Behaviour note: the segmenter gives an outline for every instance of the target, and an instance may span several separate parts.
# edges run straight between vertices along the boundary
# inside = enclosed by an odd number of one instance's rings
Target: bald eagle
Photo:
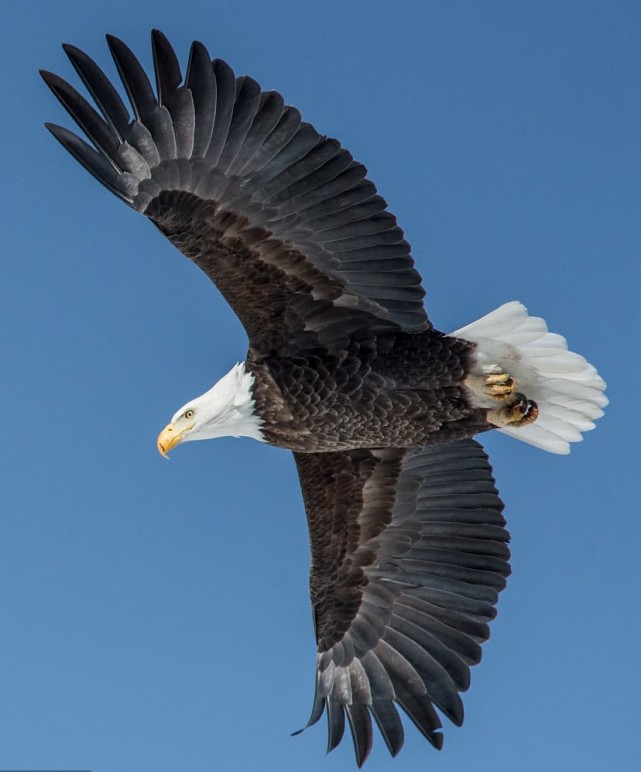
[[[253,78],[236,76],[223,60],[212,60],[202,43],[193,42],[184,81],[175,53],[161,32],[151,33],[156,90],[128,46],[112,36],[106,38],[134,115],[98,65],[78,48],[63,46],[98,110],[56,74],[41,72],[46,82],[92,144],[62,127],[46,124],[58,141],[111,192],[144,215],[215,283],[242,322],[249,338],[248,356],[204,394],[180,407],[157,440],[163,455],[182,442],[226,436],[246,436],[292,451],[300,478],[311,541],[311,598],[317,643],[316,686],[309,726],[327,712],[329,751],[342,740],[347,717],[359,767],[371,751],[373,718],[392,756],[404,743],[399,705],[433,746],[442,748],[441,722],[435,707],[458,726],[464,721],[460,693],[469,687],[471,665],[478,663],[499,594],[509,573],[508,534],[487,456],[472,436],[494,428],[548,451],[565,454],[602,413],[605,385],[594,368],[519,303],[511,302],[453,334],[440,333],[426,316],[420,279],[403,233],[362,166],[335,140],[321,135],[274,91],[262,91]]]

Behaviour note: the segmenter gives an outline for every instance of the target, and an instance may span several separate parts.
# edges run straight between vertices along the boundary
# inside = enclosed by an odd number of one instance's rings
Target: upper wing
[[[96,178],[128,204],[149,216],[176,246],[199,265],[217,285],[244,324],[253,346],[259,349],[345,344],[344,333],[367,327],[420,331],[430,327],[422,303],[424,292],[402,232],[360,164],[335,140],[322,136],[275,92],[263,92],[252,78],[238,77],[222,60],[211,61],[202,43],[193,43],[184,84],[176,55],[162,33],[152,32],[157,94],[131,51],[119,40],[108,35],[108,44],[134,112],[133,120],[114,86],[91,59],[73,46],[63,47],[99,109],[101,116],[78,92],[56,75],[42,71],[43,78],[95,147],[60,126],[46,124],[53,134]]]
[[[388,449],[315,454],[295,454],[309,523],[312,559],[310,585],[318,646],[316,688],[310,724],[315,723],[327,709],[329,729],[328,751],[342,740],[346,713],[360,767],[372,745],[372,714],[393,756],[403,745],[403,729],[394,702],[398,703],[435,748],[442,747],[441,724],[434,705],[459,726],[463,720],[463,707],[458,692],[469,688],[469,667],[481,660],[480,644],[489,638],[488,622],[496,615],[494,605],[509,573],[509,538],[487,456],[475,440],[408,450]]]

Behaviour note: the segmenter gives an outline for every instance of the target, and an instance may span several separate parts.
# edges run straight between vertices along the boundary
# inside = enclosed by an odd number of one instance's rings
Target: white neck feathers
[[[255,376],[245,368],[244,363],[238,363],[209,390],[177,412],[175,418],[182,415],[190,408],[195,411],[196,425],[185,437],[185,441],[217,438],[227,436],[246,436],[265,442],[261,429],[262,422],[259,416],[255,414],[255,401],[252,394]]]

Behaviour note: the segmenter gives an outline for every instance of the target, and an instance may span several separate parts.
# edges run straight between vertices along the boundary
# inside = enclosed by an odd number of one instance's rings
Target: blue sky
[[[184,63],[193,37],[267,88],[276,88],[323,132],[338,137],[366,166],[404,228],[425,281],[429,314],[439,329],[456,329],[510,299],[519,299],[597,365],[609,384],[610,407],[596,429],[568,458],[549,455],[500,436],[485,436],[512,534],[513,570],[483,662],[474,670],[463,729],[445,726],[445,748],[439,755],[409,726],[405,748],[393,762],[378,737],[367,770],[635,770],[640,754],[639,588],[641,583],[638,432],[641,145],[641,6],[634,2],[350,2],[188,2],[168,4],[114,0],[95,9],[82,2],[4,4],[0,13],[3,170],[1,319],[3,432],[0,503],[0,768],[165,771],[354,770],[350,740],[325,759],[325,725],[290,738],[306,721],[312,700],[314,645],[307,591],[308,549],[306,527],[293,462],[287,453],[242,439],[188,444],[165,461],[155,451],[155,437],[179,405],[202,391],[244,356],[246,343],[241,326],[208,281],[140,217],[103,190],[41,128],[45,120],[71,125],[36,73],[40,66],[73,78],[59,43],[73,42],[110,69],[103,33],[118,34],[150,65],[149,29],[163,28]]]

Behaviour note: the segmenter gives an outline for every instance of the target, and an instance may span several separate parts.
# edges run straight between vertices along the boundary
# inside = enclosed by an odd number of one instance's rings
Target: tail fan
[[[500,368],[508,372],[519,383],[519,390],[539,405],[539,416],[535,422],[521,427],[505,427],[498,430],[521,441],[554,453],[565,454],[570,452],[570,443],[582,440],[582,433],[594,428],[594,421],[601,416],[608,400],[604,393],[606,385],[593,366],[582,356],[569,350],[564,336],[548,332],[546,322],[541,318],[528,315],[526,308],[517,300],[503,305],[480,319],[456,331],[452,335],[477,344],[477,363],[480,372],[490,373]]]

